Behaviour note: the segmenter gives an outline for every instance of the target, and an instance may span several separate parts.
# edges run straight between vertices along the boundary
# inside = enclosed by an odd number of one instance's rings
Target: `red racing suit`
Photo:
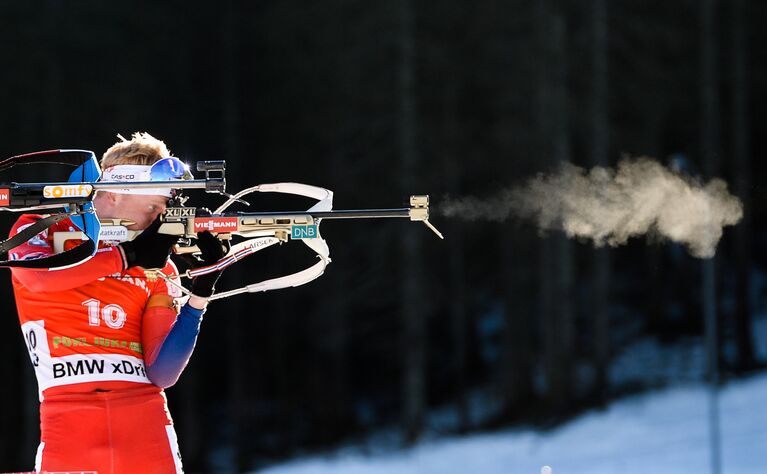
[[[175,433],[163,389],[152,382],[148,369],[178,318],[176,310],[166,303],[182,295],[177,289],[163,280],[149,278],[139,266],[125,270],[120,249],[106,241],[91,259],[70,268],[57,270],[12,268],[12,282],[22,331],[37,378],[40,398],[41,441],[36,460],[36,471],[97,471],[101,474],[116,473],[166,473],[181,472],[181,461]],[[10,252],[11,259],[28,259],[53,254],[53,234],[76,230],[67,218]],[[23,214],[13,227],[11,236],[42,216]],[[177,275],[177,269],[169,261],[163,273]]]

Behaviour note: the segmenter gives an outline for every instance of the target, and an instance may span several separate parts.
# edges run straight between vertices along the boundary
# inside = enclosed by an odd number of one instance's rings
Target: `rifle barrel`
[[[338,210],[318,212],[314,212],[308,211],[307,213],[317,218],[332,219],[344,219],[367,218],[385,218],[408,217],[410,216],[410,208],[394,208],[390,209],[374,209],[352,210]]]
[[[410,217],[411,208],[393,208],[389,209],[373,209],[351,210],[311,211],[260,212],[225,212],[223,216],[242,217],[273,217],[309,215],[316,219],[351,219],[374,218],[387,218]],[[201,214],[196,217],[206,217]]]

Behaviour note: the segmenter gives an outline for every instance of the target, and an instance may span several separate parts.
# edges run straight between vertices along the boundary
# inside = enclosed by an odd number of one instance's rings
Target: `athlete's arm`
[[[154,384],[162,388],[167,388],[175,384],[188,362],[193,352],[199,332],[204,309],[196,309],[186,302],[177,316],[173,308],[161,305],[148,307],[145,313],[142,328],[142,343],[148,379]]]
[[[176,290],[174,286],[161,279],[151,288],[152,293],[147,302],[142,321],[142,332],[141,337],[144,359],[148,377],[154,384],[162,388],[170,387],[175,383],[186,366],[194,349],[199,332],[201,319],[207,304],[207,299],[191,296],[187,304],[183,306],[178,314],[174,306],[174,297],[180,297],[181,293]],[[167,275],[178,275],[178,270],[173,262],[169,261],[163,271]]]
[[[164,280],[158,282],[148,302],[142,325],[142,343],[148,378],[157,386],[167,388],[175,384],[188,362],[194,349],[200,328],[201,319],[221,271],[197,278],[192,282],[192,294],[176,318],[172,308],[171,288]],[[202,262],[209,264],[215,262],[225,254],[228,247],[224,248],[221,241],[208,232],[198,234],[198,244],[201,250]],[[164,270],[175,275],[178,271],[173,263],[169,262]]]

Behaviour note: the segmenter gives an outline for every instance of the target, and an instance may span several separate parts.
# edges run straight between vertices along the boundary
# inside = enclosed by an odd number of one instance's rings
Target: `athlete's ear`
[[[105,191],[98,191],[93,199],[94,205],[100,215],[104,215],[111,214],[113,209],[116,207],[117,199],[117,194]]]
[[[127,195],[126,194],[110,193],[106,193],[108,201],[110,207],[115,210],[120,209],[123,204],[124,204],[124,200]]]
[[[98,201],[106,202],[110,205],[114,205],[117,201],[117,194],[110,192],[101,190],[103,191],[97,191],[93,201],[99,200]]]

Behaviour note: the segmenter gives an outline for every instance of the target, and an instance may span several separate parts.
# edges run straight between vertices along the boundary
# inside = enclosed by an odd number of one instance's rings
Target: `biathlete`
[[[163,389],[175,384],[194,349],[204,311],[220,272],[198,277],[192,282],[191,295],[183,305],[180,290],[144,270],[160,268],[167,276],[179,273],[168,257],[178,237],[158,234],[159,219],[174,191],[168,188],[100,191],[92,201],[99,217],[133,220],[130,230],[144,230],[135,240],[124,242],[100,242],[96,255],[81,264],[60,270],[12,268],[12,281],[21,328],[37,378],[40,400],[41,439],[35,462],[35,471],[96,471],[100,474],[183,472],[176,436]],[[165,144],[146,133],[135,133],[130,141],[121,137],[102,157],[103,181],[135,181],[181,179],[189,178],[185,165],[171,156]],[[52,255],[54,233],[75,231],[74,225],[66,218],[11,252],[11,259],[31,259]],[[203,264],[214,263],[226,253],[224,245],[208,232],[197,234]],[[21,216],[10,231],[13,235],[43,216],[30,214]],[[69,241],[67,249],[80,242]]]

